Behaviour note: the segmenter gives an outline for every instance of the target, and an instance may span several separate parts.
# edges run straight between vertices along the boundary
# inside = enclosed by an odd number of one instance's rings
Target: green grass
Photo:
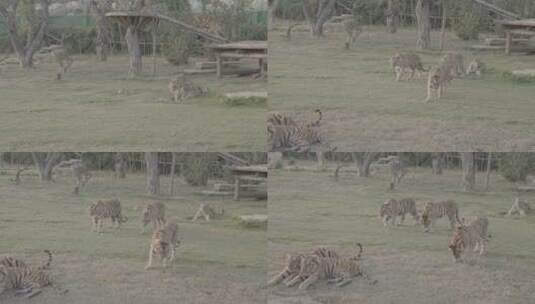
[[[514,186],[495,174],[491,176],[490,191],[461,192],[461,172],[457,170],[446,170],[442,176],[431,175],[431,168],[411,168],[396,191],[388,191],[390,176],[387,170],[375,172],[368,178],[358,178],[355,171],[342,171],[339,181],[335,182],[333,176],[334,165],[330,164],[329,171],[314,171],[314,163],[298,161],[298,166],[308,168],[300,171],[274,170],[270,173],[270,196],[269,207],[270,221],[268,230],[269,258],[268,272],[270,276],[281,270],[286,253],[306,251],[317,245],[332,245],[347,253],[355,251],[355,242],[361,242],[365,249],[363,267],[372,278],[379,280],[376,285],[371,286],[362,279],[357,279],[351,284],[341,289],[322,283],[305,292],[280,286],[272,288],[270,297],[273,304],[301,302],[306,303],[438,303],[531,303],[535,301],[532,291],[535,285],[535,216],[521,219],[505,217],[502,213],[507,211],[516,195]],[[490,222],[489,231],[492,236],[489,244],[488,255],[484,257],[466,256],[465,263],[454,263],[451,254],[447,248],[450,234],[448,220],[438,220],[434,233],[427,233],[408,216],[403,226],[384,228],[378,217],[379,207],[387,198],[414,197],[420,207],[428,200],[453,199],[460,205],[460,216],[486,215]],[[535,195],[522,194],[521,197],[533,203]]]
[[[50,270],[54,281],[60,288],[69,289],[64,297],[52,288],[48,288],[33,300],[37,303],[211,303],[258,303],[265,299],[265,292],[260,289],[265,279],[265,254],[266,230],[242,228],[233,218],[244,214],[267,213],[265,202],[243,200],[236,202],[231,200],[225,201],[225,217],[208,223],[203,222],[191,223],[190,219],[203,198],[193,193],[201,189],[187,186],[180,179],[175,187],[178,197],[164,201],[167,206],[167,217],[178,217],[180,244],[174,264],[168,269],[157,268],[148,272],[143,269],[147,261],[150,233],[142,234],[139,212],[134,209],[144,202],[153,200],[144,196],[145,176],[132,174],[124,180],[114,179],[111,174],[100,172],[89,183],[86,190],[79,197],[71,194],[74,183],[67,172],[64,176],[60,176],[55,183],[42,183],[35,176],[25,175],[21,184],[17,186],[9,182],[10,175],[0,175],[1,204],[0,209],[0,254],[8,253],[17,255],[38,263],[44,258],[42,249],[51,249],[55,256]],[[109,228],[101,235],[90,231],[90,222],[87,212],[89,203],[99,198],[119,197],[128,220],[119,230]],[[27,300],[1,295],[0,302],[25,303]],[[168,189],[168,178],[162,180],[162,189]]]
[[[191,76],[194,82],[209,89],[208,96],[186,100],[183,104],[175,104],[171,102],[167,87],[170,78],[179,70],[160,59],[157,77],[153,78],[147,75],[135,80],[127,79],[128,58],[124,56],[113,56],[106,62],[98,62],[94,56],[75,56],[75,63],[62,82],[54,80],[57,69],[56,64],[49,62],[38,66],[32,72],[25,72],[15,65],[1,66],[0,81],[2,112],[0,116],[0,127],[4,132],[0,144],[8,151],[47,150],[64,150],[105,151],[114,150],[142,151],[148,147],[152,150],[199,151],[262,150],[265,145],[265,105],[230,107],[221,102],[219,96],[225,93],[241,91],[266,91],[266,82],[251,79],[228,76],[218,80],[215,75]],[[150,73],[151,62],[148,58],[144,61],[146,74]]]
[[[535,111],[534,95],[535,87],[534,82],[520,83],[503,77],[503,73],[517,69],[534,68],[535,56],[516,55],[508,56],[501,53],[472,53],[464,48],[477,42],[460,42],[453,33],[448,33],[447,50],[456,50],[464,54],[466,65],[477,54],[491,71],[480,79],[473,77],[454,80],[440,103],[425,103],[426,93],[426,79],[395,82],[388,59],[397,51],[415,51],[421,56],[426,68],[437,63],[442,55],[437,50],[438,34],[433,32],[433,51],[419,51],[415,49],[415,29],[402,29],[395,35],[387,33],[383,27],[370,27],[360,36],[355,47],[346,51],[343,46],[345,37],[342,29],[334,25],[328,27],[325,38],[312,38],[307,32],[295,31],[290,41],[284,39],[282,26],[270,33],[270,111],[308,113],[317,108],[324,109],[326,138],[342,151],[364,150],[399,151],[455,151],[467,148],[488,150],[535,149],[535,139],[530,131],[535,125],[532,115]]]

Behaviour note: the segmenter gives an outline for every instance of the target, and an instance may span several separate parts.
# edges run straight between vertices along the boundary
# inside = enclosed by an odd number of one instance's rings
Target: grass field
[[[110,304],[121,303],[135,304],[164,303],[225,303],[262,303],[266,298],[266,291],[262,287],[265,281],[265,263],[266,231],[261,229],[246,229],[241,227],[234,217],[242,214],[267,213],[265,201],[225,201],[225,218],[206,223],[202,221],[191,224],[190,219],[202,198],[193,194],[200,189],[181,184],[175,187],[178,197],[166,201],[168,217],[177,217],[179,222],[179,236],[182,242],[173,265],[167,269],[157,268],[147,271],[143,270],[147,262],[150,233],[141,234],[141,224],[136,206],[151,199],[143,196],[146,176],[131,174],[124,180],[113,179],[111,174],[100,172],[90,181],[85,192],[79,196],[71,195],[73,184],[69,175],[59,177],[55,183],[43,184],[37,177],[23,176],[21,184],[17,186],[11,183],[8,175],[0,175],[0,254],[8,253],[27,258],[39,265],[44,258],[43,249],[51,249],[55,256],[50,269],[53,281],[59,288],[70,290],[64,296],[53,288],[45,288],[43,293],[30,300],[6,294],[0,296],[0,303],[43,303],[47,304],[94,303]],[[90,222],[87,212],[88,205],[92,200],[109,197],[120,197],[128,221],[118,230],[107,228],[102,236],[90,231]],[[162,180],[162,188],[167,190],[166,180]]]
[[[465,65],[477,54],[491,70],[480,79],[476,78],[455,79],[439,103],[426,103],[426,79],[396,82],[388,60],[397,51],[413,51],[421,56],[426,68],[437,63],[442,55],[438,50],[438,33],[434,32],[432,38],[434,51],[419,51],[415,49],[415,29],[402,29],[396,34],[388,34],[384,27],[367,27],[359,38],[355,47],[349,50],[344,49],[345,34],[340,26],[328,25],[325,38],[312,38],[303,26],[295,28],[290,41],[282,37],[287,28],[280,23],[270,34],[270,103],[269,110],[273,111],[294,113],[299,116],[320,108],[324,113],[325,138],[341,151],[459,151],[467,149],[480,149],[486,151],[535,150],[535,138],[532,131],[535,125],[534,83],[519,83],[503,77],[503,73],[518,69],[535,69],[535,57],[518,54],[510,56],[500,53],[470,53],[465,47],[479,42],[460,42],[452,32],[448,34],[447,50],[457,50],[465,56]]]
[[[271,277],[283,268],[285,253],[306,251],[317,245],[332,245],[349,254],[354,251],[356,241],[364,245],[363,267],[372,278],[378,280],[377,285],[371,285],[361,278],[357,278],[349,285],[339,288],[323,283],[317,284],[305,292],[279,285],[270,289],[269,299],[271,304],[305,304],[405,303],[468,304],[535,303],[535,223],[535,216],[520,219],[504,217],[500,212],[507,212],[516,194],[513,190],[514,185],[507,182],[497,175],[491,175],[490,192],[462,193],[460,183],[460,171],[446,170],[442,176],[431,175],[431,168],[409,168],[409,172],[396,191],[387,190],[390,179],[389,172],[379,171],[368,178],[359,178],[354,171],[342,171],[339,181],[335,183],[332,172],[333,166],[323,171],[314,171],[316,163],[298,162],[298,166],[308,170],[290,171],[283,169],[270,171],[268,250],[269,258],[268,273]],[[489,230],[491,237],[486,257],[467,256],[464,263],[455,263],[447,247],[450,233],[448,220],[438,220],[434,233],[425,233],[422,226],[415,226],[410,215],[403,226],[384,228],[378,217],[379,206],[387,198],[414,197],[420,206],[427,200],[455,199],[460,206],[460,216],[486,215],[490,220]],[[521,197],[533,203],[535,195]]]
[[[2,109],[0,116],[0,128],[4,131],[0,143],[6,151],[52,150],[57,151],[81,150],[86,151],[142,151],[148,147],[152,150],[194,151],[250,151],[263,150],[265,146],[265,122],[266,106],[228,106],[219,101],[219,95],[230,92],[243,91],[265,91],[267,82],[248,78],[227,76],[219,80],[212,74],[191,77],[194,82],[209,89],[209,96],[187,100],[182,104],[172,104],[167,88],[170,78],[177,74],[178,69],[162,60],[158,64],[157,77],[150,77],[152,61],[145,59],[145,75],[133,81],[127,78],[128,56],[112,56],[107,62],[98,62],[94,56],[74,56],[75,63],[62,82],[54,80],[57,69],[56,63],[49,62],[39,65],[32,72],[24,72],[16,65],[0,66],[0,102]]]

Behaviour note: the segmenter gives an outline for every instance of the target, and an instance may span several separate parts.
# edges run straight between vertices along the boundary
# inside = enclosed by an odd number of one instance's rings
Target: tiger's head
[[[388,220],[392,217],[388,214],[388,209],[390,205],[394,200],[392,199],[390,199],[386,201],[381,205],[379,213],[379,219],[382,220],[386,215],[386,220]]]
[[[150,223],[151,219],[151,217],[150,206],[147,206],[143,209],[142,214],[142,223],[144,227],[148,225]]]
[[[452,236],[450,240],[449,246],[448,246],[451,251],[453,255],[454,259],[455,262],[459,262],[461,257],[461,254],[465,246],[463,234],[465,233],[466,227],[462,225],[457,225],[454,229],[454,231]]]
[[[321,258],[315,255],[306,255],[301,258],[299,276],[302,278],[307,278],[313,274],[319,271],[321,266]]]
[[[300,254],[287,254],[286,257],[286,265],[288,270],[292,273],[299,273],[301,265],[301,260],[303,256]]]
[[[429,228],[431,223],[430,212],[432,207],[432,203],[426,203],[420,217],[420,221],[421,223],[424,227],[426,232],[427,232]]]

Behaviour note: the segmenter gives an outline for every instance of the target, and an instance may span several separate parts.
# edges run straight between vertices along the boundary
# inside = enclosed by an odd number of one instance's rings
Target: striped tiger
[[[348,257],[343,257],[336,255],[325,257],[314,255],[306,255],[301,261],[299,277],[300,281],[302,281],[298,288],[301,289],[306,289],[311,285],[321,279],[326,279],[331,283],[336,283],[336,286],[341,287],[352,282],[352,279],[357,276],[363,276],[368,279],[370,278],[362,272],[360,268],[360,261],[363,249],[361,244],[358,242],[359,251],[356,256]]]
[[[488,240],[488,228],[489,222],[486,217],[475,217],[466,225],[463,218],[463,223],[457,225],[450,240],[449,247],[453,255],[455,263],[461,261],[461,254],[465,249],[472,250],[475,252],[479,251],[479,255],[484,255],[486,252],[486,244]]]
[[[89,213],[92,223],[92,231],[102,232],[103,223],[105,219],[110,219],[113,227],[116,223],[118,229],[122,223],[127,221],[129,219],[127,217],[122,215],[122,210],[120,201],[117,199],[111,199],[109,200],[100,200],[91,204],[89,208]]]
[[[307,152],[315,145],[323,145],[330,149],[329,145],[323,142],[320,130],[320,123],[322,119],[322,111],[318,109],[313,112],[319,117],[315,121],[308,123],[298,123],[291,117],[275,113],[270,115],[267,120],[268,142],[271,151],[282,151],[286,150],[298,152]]]
[[[447,216],[450,222],[451,229],[454,229],[456,222],[460,223],[458,215],[458,207],[456,203],[450,199],[446,201],[438,202],[439,203],[428,202],[424,207],[422,215],[422,223],[424,226],[426,232],[431,231],[435,221],[440,218]]]
[[[178,239],[178,226],[175,220],[171,220],[161,229],[154,232],[152,237],[151,242],[149,253],[149,257],[148,262],[145,269],[148,269],[152,268],[153,261],[154,257],[159,258],[165,268],[168,263],[173,261],[175,256],[175,248],[179,246],[180,242]]]
[[[419,215],[416,206],[415,200],[411,198],[405,198],[399,200],[391,199],[387,200],[381,205],[379,213],[380,218],[386,227],[390,221],[394,225],[402,225],[407,213],[411,214],[414,219],[416,223],[419,223]],[[400,222],[396,224],[396,217],[400,215]]]
[[[44,271],[50,267],[52,259],[52,254],[48,249],[43,251],[48,254],[48,259],[41,267],[30,267],[20,260],[9,256],[3,257],[0,261],[0,295],[6,290],[14,290],[18,293],[28,293],[33,291],[36,292],[42,288],[52,284],[49,275]]]
[[[142,210],[142,232],[144,233],[148,224],[152,222],[153,231],[164,228],[165,222],[165,204],[161,202],[154,202],[152,203],[146,204]]]
[[[268,282],[268,286],[272,286],[282,283],[289,287],[294,285],[303,280],[299,275],[302,260],[307,254],[287,254],[285,268]],[[323,257],[334,257],[338,255],[335,250],[328,247],[321,246],[314,249],[311,254],[312,255]]]

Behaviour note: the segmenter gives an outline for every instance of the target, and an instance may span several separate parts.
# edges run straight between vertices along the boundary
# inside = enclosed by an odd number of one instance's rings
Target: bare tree
[[[280,0],[268,0],[268,30],[272,30],[274,25],[275,15],[275,13],[277,9],[280,2]]]
[[[126,169],[127,165],[126,160],[126,153],[123,153],[119,152],[117,153],[116,153],[114,158],[115,164],[114,162],[115,176],[116,178],[120,178],[122,179],[126,177]]]
[[[328,20],[330,18],[335,6],[336,0],[302,0],[303,11],[306,19],[309,23],[310,29],[312,36],[317,37],[323,36],[324,25]]]
[[[442,0],[442,17],[441,26],[440,45],[440,50],[444,50],[446,41],[446,34],[447,36],[446,27],[447,23],[448,5],[448,0]]]
[[[476,176],[476,170],[474,160],[474,152],[461,152],[462,169],[463,173],[462,179],[463,189],[466,191],[470,191],[474,190],[475,186]]]
[[[430,16],[431,4],[431,0],[418,0],[416,6],[417,32],[417,41],[416,43],[418,48],[425,49],[429,49],[431,46],[431,23]]]
[[[370,166],[372,163],[375,157],[378,153],[376,152],[353,152],[352,155],[353,161],[356,163],[358,171],[358,176],[363,177],[368,177],[370,172]]]
[[[106,13],[110,11],[112,7],[112,0],[90,0],[90,7],[96,19],[96,28],[97,32],[96,43],[96,50],[97,58],[102,61],[106,61],[109,52],[111,41],[111,36],[110,25],[106,17]]]
[[[398,0],[388,0],[387,2],[386,19],[386,24],[389,32],[392,33],[396,33],[399,25],[399,19],[400,9]]]
[[[32,152],[32,156],[34,163],[38,169],[41,181],[53,181],[53,170],[55,167],[61,160],[63,156],[62,153],[56,152],[49,152],[45,153],[41,152]]]
[[[441,175],[443,172],[443,162],[444,154],[442,153],[432,153],[432,173],[436,175]]]
[[[4,18],[12,48],[16,53],[22,68],[28,69],[33,67],[33,56],[39,49],[42,43],[48,26],[49,18],[49,8],[50,0],[39,0],[39,14],[37,13],[36,4],[36,0],[27,0],[23,1],[17,0],[0,0],[0,15]],[[17,21],[20,5],[26,5],[25,18],[28,24],[26,37],[21,37]]]
[[[160,195],[160,186],[159,165],[159,161],[158,152],[145,152],[145,158],[147,174],[147,189],[149,194],[154,195]]]
[[[318,166],[319,169],[323,169],[325,165],[325,156],[323,152],[322,151],[318,151],[317,150],[316,155]]]

